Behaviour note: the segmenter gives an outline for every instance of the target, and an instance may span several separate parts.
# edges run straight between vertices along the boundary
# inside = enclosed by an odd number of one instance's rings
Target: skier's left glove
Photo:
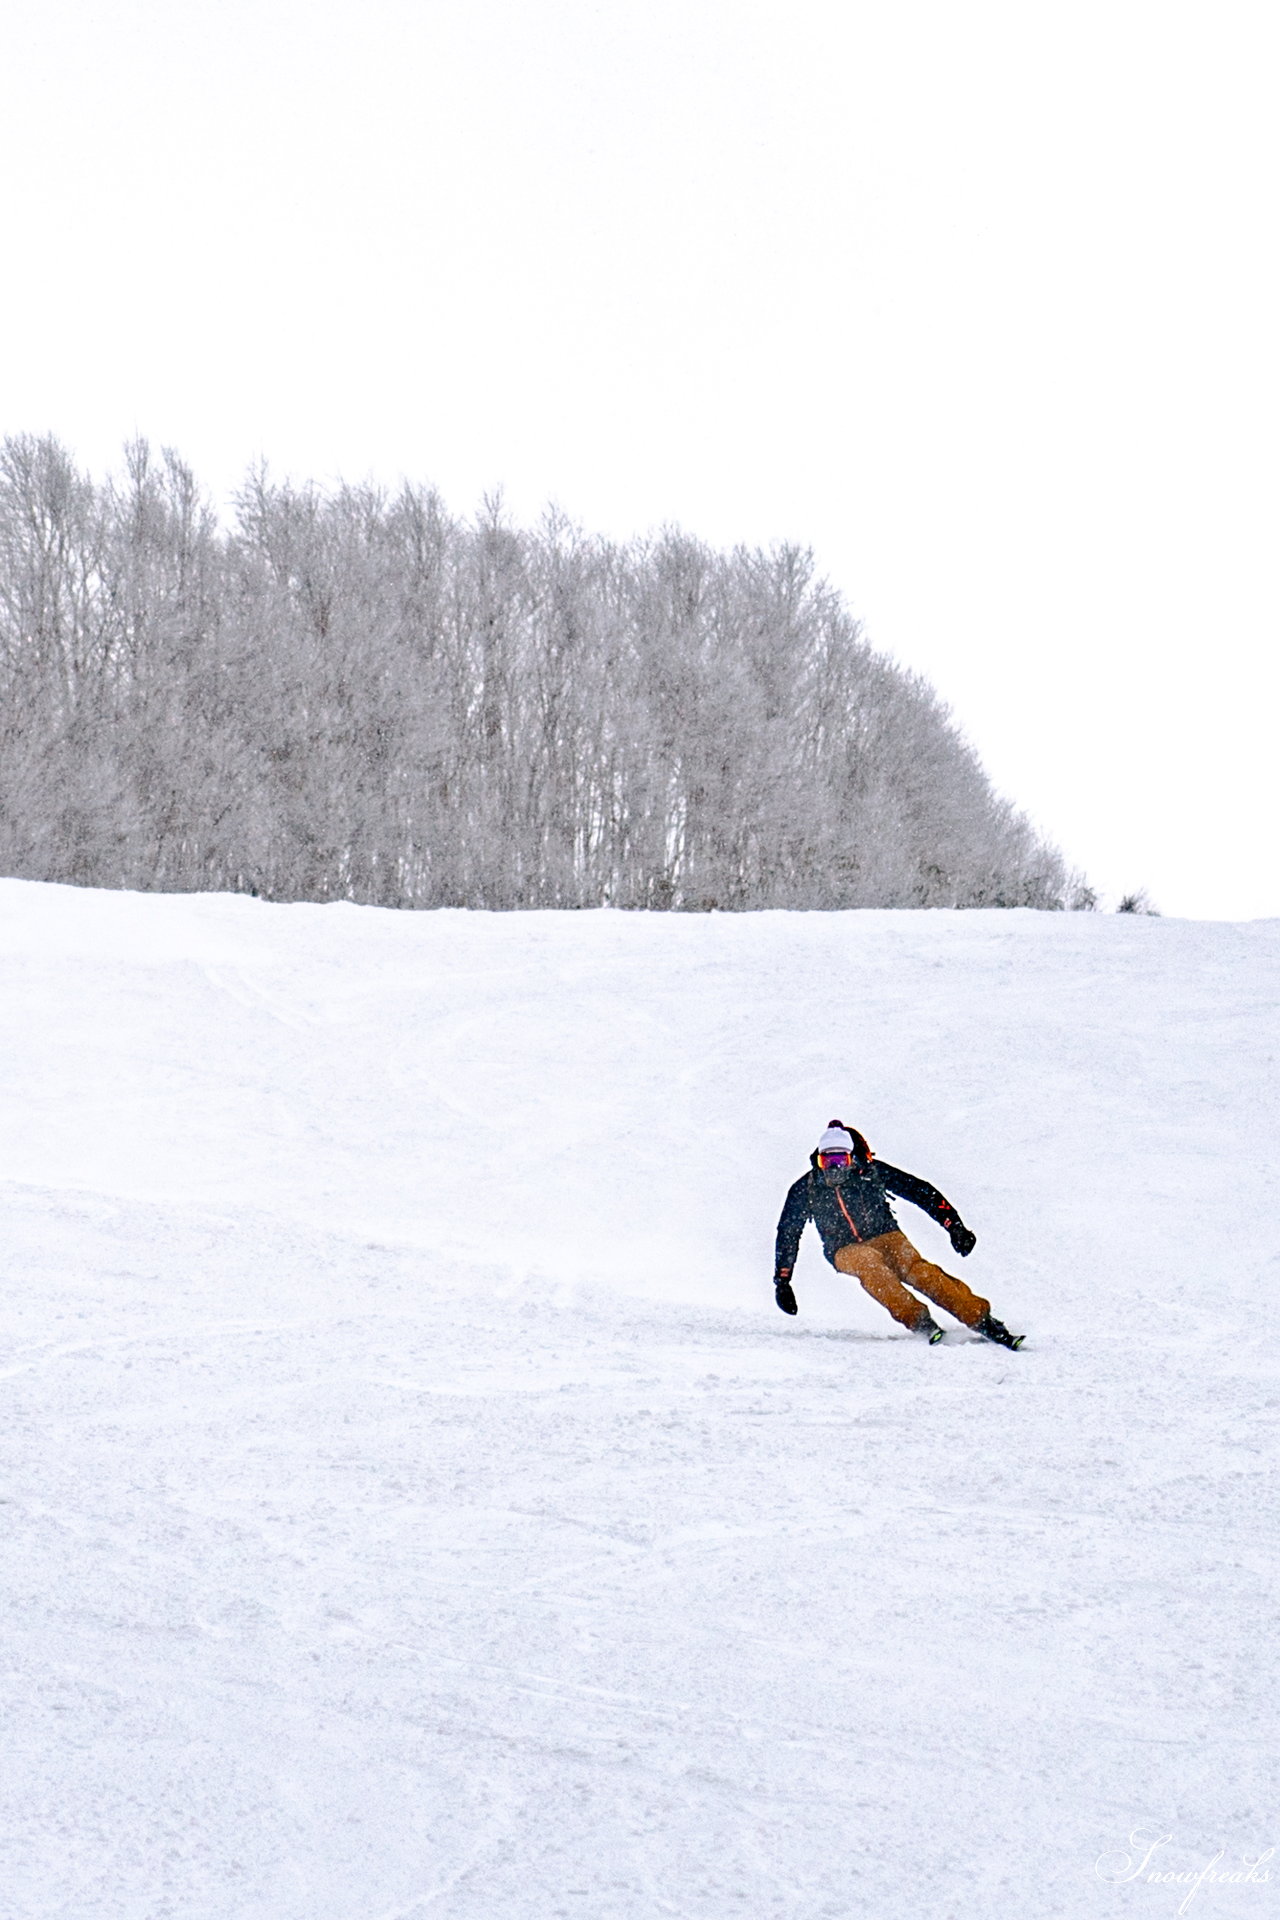
[[[796,1315],[798,1309],[789,1276],[785,1274],[776,1274],[775,1279],[775,1298],[779,1309],[791,1315]]]
[[[954,1251],[962,1257],[968,1257],[976,1244],[976,1234],[957,1219],[949,1228],[949,1238]]]

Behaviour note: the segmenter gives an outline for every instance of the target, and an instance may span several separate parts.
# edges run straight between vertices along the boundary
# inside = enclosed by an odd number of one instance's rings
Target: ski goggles
[[[842,1151],[818,1153],[818,1165],[823,1170],[845,1168],[850,1167],[853,1163],[853,1157],[850,1153]]]

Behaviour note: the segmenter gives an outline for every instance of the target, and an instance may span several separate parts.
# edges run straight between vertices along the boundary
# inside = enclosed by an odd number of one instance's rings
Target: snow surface
[[[1,884],[0,901],[7,1285],[0,1310],[4,1529],[0,1911],[7,1920],[446,1920],[1066,1917],[1174,1915],[1187,1887],[1122,1877],[1135,1830],[1167,1836],[1149,1871],[1230,1870],[1280,1841],[1276,1770],[1280,1213],[1275,1176],[1280,927],[1010,913],[702,916],[418,914]],[[1031,1343],[1017,1356],[961,1335],[929,1350],[823,1263],[811,1230],[797,1272],[798,1320],[773,1308],[771,1239],[784,1191],[832,1114],[948,1193],[980,1235],[964,1274]],[[1200,1888],[1191,1913],[1275,1920],[1280,1873]],[[931,1256],[952,1260],[940,1232],[906,1206],[902,1224]]]

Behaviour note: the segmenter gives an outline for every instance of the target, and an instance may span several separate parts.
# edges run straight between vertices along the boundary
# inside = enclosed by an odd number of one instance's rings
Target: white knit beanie
[[[854,1144],[851,1135],[836,1121],[832,1121],[820,1139],[816,1150],[821,1154],[839,1152],[853,1154]]]

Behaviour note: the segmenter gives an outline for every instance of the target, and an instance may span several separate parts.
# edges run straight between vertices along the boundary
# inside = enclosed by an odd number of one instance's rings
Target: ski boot
[[[945,1331],[937,1324],[926,1310],[923,1316],[916,1324],[913,1330],[916,1334],[926,1337],[931,1347],[943,1341]]]
[[[1012,1334],[1006,1326],[988,1311],[974,1326],[974,1331],[991,1341],[1014,1351],[1020,1350],[1026,1336]]]

